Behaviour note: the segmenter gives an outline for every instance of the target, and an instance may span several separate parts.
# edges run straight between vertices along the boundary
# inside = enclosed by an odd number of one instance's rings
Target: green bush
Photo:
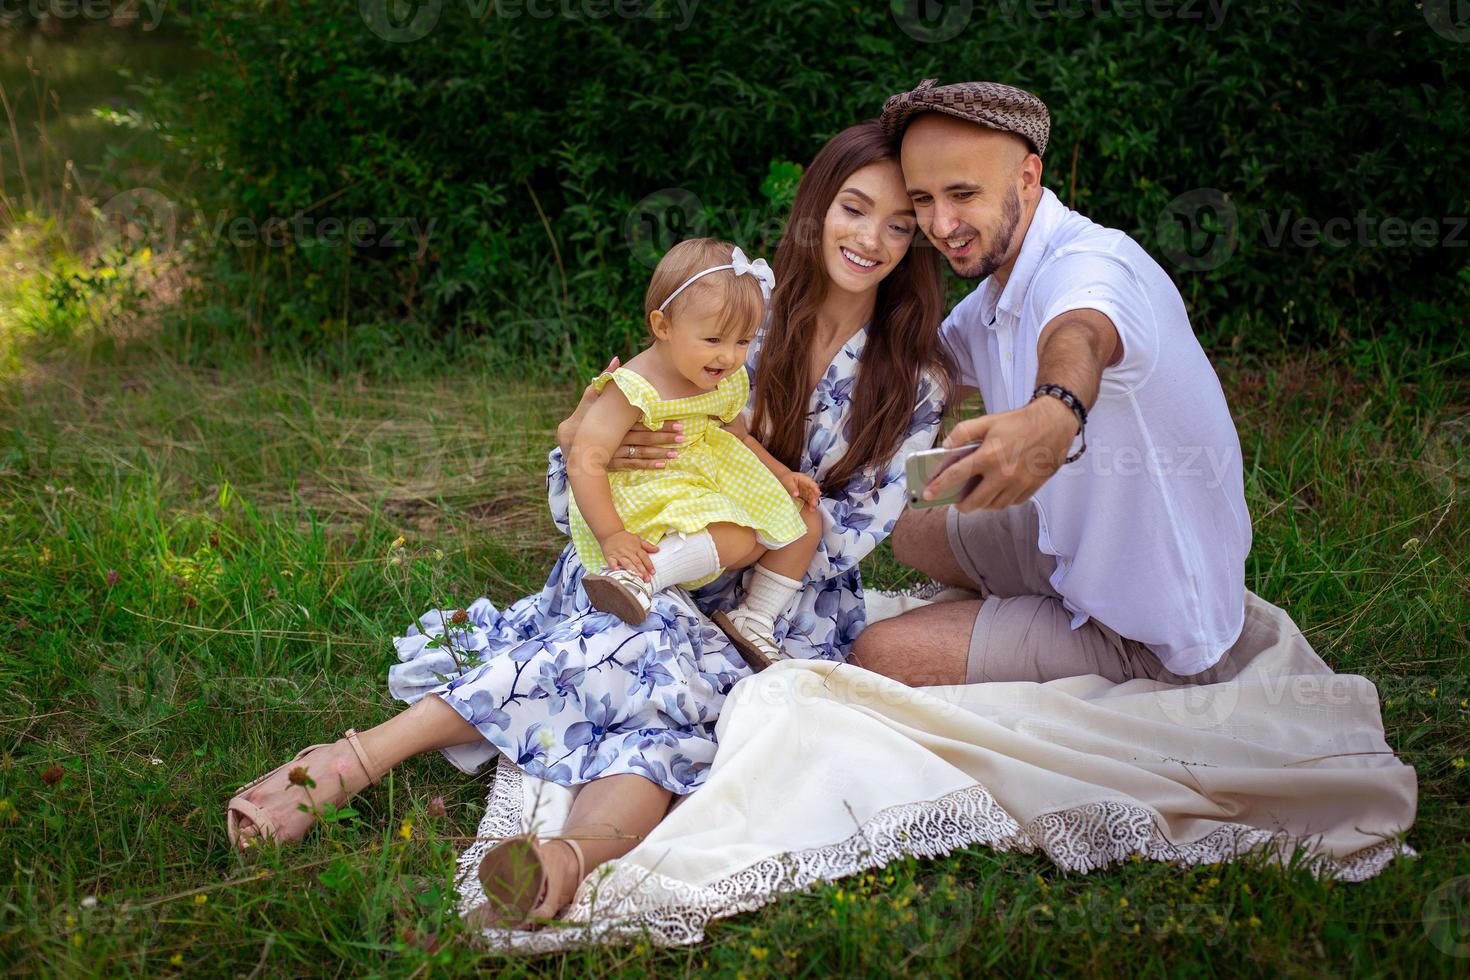
[[[506,354],[577,371],[635,343],[649,256],[686,233],[717,234],[770,254],[801,163],[838,129],[878,111],[885,97],[926,77],[1002,79],[1037,91],[1054,112],[1045,181],[1078,210],[1136,236],[1173,270],[1206,342],[1263,346],[1340,341],[1347,327],[1417,343],[1450,342],[1470,286],[1465,180],[1470,157],[1470,44],[1411,4],[1374,0],[1344,11],[1316,1],[1210,5],[1200,0],[1025,0],[940,6],[955,20],[918,21],[905,2],[678,3],[673,0],[218,0],[192,19],[209,66],[172,96],[169,129],[213,177],[195,204],[219,265],[207,281],[242,302],[230,323],[297,350],[408,348],[446,338],[472,338]],[[376,222],[354,245],[323,241],[321,220]],[[1379,225],[1385,217],[1405,222],[1404,246]],[[1328,226],[1335,245],[1300,220]],[[246,234],[217,234],[238,218]]]

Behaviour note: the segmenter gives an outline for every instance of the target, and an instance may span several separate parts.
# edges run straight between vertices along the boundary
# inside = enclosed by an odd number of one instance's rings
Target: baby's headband
[[[728,269],[733,270],[736,276],[750,274],[756,279],[763,295],[763,299],[768,305],[775,282],[774,273],[764,258],[758,258],[753,261],[748,259],[738,246],[733,249],[731,263],[708,268],[696,273],[687,279],[665,299],[657,310],[663,311],[687,287],[702,277],[715,272]]]

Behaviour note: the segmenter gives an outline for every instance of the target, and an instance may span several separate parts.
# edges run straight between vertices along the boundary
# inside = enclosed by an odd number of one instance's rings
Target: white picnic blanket
[[[1256,852],[1281,861],[1298,849],[1314,873],[1354,882],[1374,875],[1394,856],[1415,853],[1401,840],[1416,816],[1417,776],[1385,743],[1376,687],[1361,676],[1332,673],[1282,609],[1248,594],[1244,668],[1227,683],[1181,688],[1143,679],[1115,684],[1095,675],[1043,683],[1000,683],[913,689],[850,665],[810,661],[784,662],[735,685],[717,723],[720,748],[704,788],[679,800],[665,820],[634,850],[588,875],[566,916],[574,925],[521,933],[487,930],[490,947],[529,953],[648,938],[664,946],[697,942],[710,920],[759,907],[786,892],[884,865],[905,855],[932,856],[979,844],[1003,851],[1042,852],[1064,870],[1087,872],[1129,857],[1186,864],[1228,861]],[[496,838],[528,831],[555,835],[567,814],[575,791],[526,776],[501,757],[477,840],[460,858],[460,899],[465,910],[485,901],[474,871]],[[870,619],[882,619],[922,600],[869,594]]]

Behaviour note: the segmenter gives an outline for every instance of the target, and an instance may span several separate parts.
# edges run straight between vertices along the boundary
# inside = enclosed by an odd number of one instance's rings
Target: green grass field
[[[506,962],[478,952],[451,912],[453,856],[480,821],[486,786],[432,755],[408,763],[301,845],[247,864],[226,847],[223,805],[236,787],[310,743],[388,718],[389,639],[427,608],[489,596],[502,605],[538,587],[561,543],[545,511],[541,476],[553,426],[575,393],[431,353],[372,376],[333,374],[198,342],[208,317],[185,345],[153,315],[178,290],[169,262],[130,256],[121,268],[73,249],[66,214],[50,218],[40,169],[0,243],[0,680],[9,697],[0,716],[0,966],[19,974],[273,976],[533,974],[954,975],[1005,973],[1228,975],[1464,975],[1470,972],[1470,767],[1470,518],[1470,352],[1430,357],[1368,343],[1340,352],[1217,357],[1246,452],[1247,493],[1256,528],[1248,585],[1292,614],[1331,665],[1373,679],[1383,696],[1389,742],[1420,774],[1421,812],[1407,840],[1420,854],[1359,885],[1320,883],[1303,872],[1239,864],[1185,870],[1141,861],[1084,876],[1059,874],[1044,858],[971,850],[815,888],[713,926],[706,943],[678,951],[636,946]],[[66,55],[60,63],[78,163],[158,156],[158,146],[113,151],[85,107],[122,87],[111,75],[115,59]],[[882,549],[864,566],[870,585],[903,587],[916,581]],[[0,84],[32,84],[18,68],[0,71]],[[148,185],[151,176],[124,171],[119,186]]]
[[[0,713],[0,857],[9,881],[0,915],[0,955],[9,969],[37,973],[381,974],[466,973],[489,966],[449,911],[455,838],[475,833],[486,787],[436,756],[417,759],[358,801],[358,815],[314,833],[304,845],[248,866],[227,849],[221,807],[233,788],[310,742],[382,720],[394,710],[383,686],[393,635],[432,603],[459,604],[484,593],[502,604],[537,587],[559,544],[542,501],[541,473],[554,422],[574,394],[481,376],[381,383],[240,359],[228,370],[193,368],[155,345],[62,351],[22,364],[0,393],[0,672],[10,705]],[[1222,366],[1247,453],[1248,494],[1257,529],[1249,585],[1289,610],[1336,669],[1368,675],[1384,696],[1389,742],[1419,771],[1422,809],[1408,841],[1421,853],[1363,884],[1319,884],[1304,873],[1240,865],[1187,870],[1141,863],[1085,876],[1059,874],[1043,858],[970,851],[812,890],[715,926],[699,948],[602,950],[510,964],[511,972],[873,974],[1051,971],[1448,974],[1466,971],[1463,894],[1460,923],[1425,917],[1470,869],[1468,646],[1470,525],[1460,496],[1470,473],[1470,394],[1460,360],[1438,364],[1370,357],[1355,365],[1304,354]],[[870,583],[905,585],[905,574],[883,552],[867,563]]]

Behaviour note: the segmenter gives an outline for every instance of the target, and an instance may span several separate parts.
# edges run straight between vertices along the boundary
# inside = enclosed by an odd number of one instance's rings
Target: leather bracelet
[[[1082,444],[1078,451],[1065,458],[1064,465],[1073,462],[1082,456],[1086,449],[1085,427],[1087,418],[1087,412],[1081,401],[1074,393],[1062,386],[1053,384],[1042,384],[1035,387],[1031,401],[1044,396],[1055,397],[1072,410],[1079,423],[1078,434],[1082,436]]]

